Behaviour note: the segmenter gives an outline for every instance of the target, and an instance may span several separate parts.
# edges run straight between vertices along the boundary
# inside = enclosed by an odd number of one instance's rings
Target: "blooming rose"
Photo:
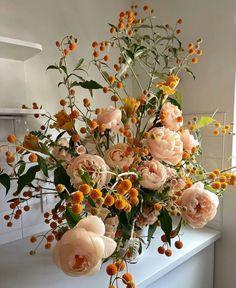
[[[201,181],[193,185],[189,188],[184,191],[182,196],[179,201],[179,205],[186,208],[186,211],[183,211],[182,214],[183,219],[187,221],[191,227],[196,228],[201,228],[206,225],[208,221],[212,220],[215,216],[217,211],[217,207],[219,203],[218,197],[213,193],[209,191],[204,189],[204,185]]]
[[[191,153],[192,149],[198,145],[200,144],[198,142],[195,138],[194,140],[194,136],[190,134],[189,130],[185,129],[179,133],[182,141],[183,142],[183,146],[186,151],[190,153]]]
[[[58,140],[56,144],[59,146],[55,146],[52,152],[52,154],[57,160],[61,160],[66,162],[70,162],[72,158],[69,152],[68,153],[69,144],[66,138],[62,138]]]
[[[74,228],[67,231],[63,236],[61,240],[57,242],[53,252],[53,257],[54,261],[59,268],[66,274],[70,276],[90,275],[95,273],[99,271],[102,263],[102,259],[108,257],[115,251],[116,247],[116,242],[108,237],[104,236],[105,230],[105,226],[101,219],[96,216],[89,216],[79,221],[79,222]]]
[[[182,125],[183,124],[183,120],[179,122],[177,118],[180,117],[182,117],[182,112],[177,106],[170,103],[171,102],[166,102],[162,107],[160,111],[160,116],[162,124],[167,128],[168,128],[173,131],[178,131]]]
[[[162,186],[166,182],[167,178],[167,172],[165,166],[163,165],[158,161],[154,159],[153,159],[149,161],[144,161],[142,165],[138,168],[138,172],[140,173],[141,177],[140,184],[145,188],[151,189],[152,190],[156,190]]]
[[[117,167],[121,169],[123,169],[124,166],[130,166],[133,162],[134,160],[133,153],[129,151],[130,146],[129,145],[124,143],[119,143],[121,144],[117,144],[111,147],[105,152],[104,159],[108,166],[113,169]]]
[[[116,109],[112,107],[113,108],[107,108],[102,109],[101,113],[98,115],[97,116],[97,121],[99,125],[103,125],[104,124],[107,129],[111,129],[114,128],[121,122],[122,114],[120,109]]]
[[[68,166],[66,170],[68,175],[70,176],[70,179],[72,184],[75,188],[79,188],[79,187],[83,182],[83,181],[80,176],[81,172],[83,170],[89,173],[90,177],[94,184],[97,184],[97,187],[100,188],[106,184],[109,180],[110,175],[106,172],[108,171],[107,166],[105,162],[100,156],[87,154],[83,154],[72,160],[72,161]]]
[[[182,160],[183,148],[183,144],[180,138],[179,134],[164,127],[156,127],[150,130],[151,135],[150,139],[147,139],[147,145],[153,158],[163,161],[169,164],[176,165]]]
[[[115,238],[115,236],[119,222],[118,216],[117,215],[113,217],[109,217],[104,220],[105,228],[105,236],[106,236],[113,239]]]

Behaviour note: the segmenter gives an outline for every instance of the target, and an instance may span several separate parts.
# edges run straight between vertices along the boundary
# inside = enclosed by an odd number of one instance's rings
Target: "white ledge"
[[[40,44],[36,43],[29,42],[17,39],[16,39],[5,37],[0,36],[0,58],[7,59],[11,59],[20,61],[24,61],[28,59],[42,51],[42,47]]]
[[[43,109],[27,109],[9,108],[0,108],[0,117],[3,116],[24,116],[37,114],[41,115],[46,113],[47,112]]]
[[[108,277],[105,272],[105,266],[104,264],[100,272],[93,276],[87,277],[70,277],[63,274],[53,263],[50,253],[42,249],[34,256],[29,256],[28,252],[32,247],[28,239],[22,239],[0,246],[0,287],[14,287],[17,282],[17,288],[32,288],[32,282],[35,288],[42,288],[49,287],[53,288],[80,287],[88,288],[92,287],[103,288],[108,287]],[[215,230],[209,228],[205,228],[200,230],[195,230],[188,228],[184,228],[181,239],[184,243],[184,248],[180,250],[173,249],[173,256],[169,258],[159,254],[155,251],[161,243],[160,239],[161,231],[157,233],[150,246],[138,263],[130,266],[129,270],[133,275],[138,288],[142,288],[146,287],[183,263],[205,248],[212,244],[221,237],[221,233]]]

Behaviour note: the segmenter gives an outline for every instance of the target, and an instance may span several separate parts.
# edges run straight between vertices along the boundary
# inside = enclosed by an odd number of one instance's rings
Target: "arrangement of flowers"
[[[67,36],[56,43],[60,56],[57,64],[51,65],[46,69],[58,71],[62,79],[57,86],[65,87],[66,97],[60,100],[61,109],[54,115],[47,113],[41,117],[46,120],[38,131],[28,132],[22,141],[14,135],[9,135],[7,139],[9,143],[6,158],[10,171],[0,170],[0,182],[8,193],[13,183],[17,183],[17,187],[9,204],[12,212],[4,217],[9,227],[13,226],[13,219],[21,218],[22,210],[30,211],[29,199],[43,197],[48,194],[55,195],[56,206],[50,211],[44,213],[45,221],[51,227],[47,233],[31,237],[31,242],[37,245],[29,254],[34,255],[38,247],[44,240],[46,250],[52,247],[52,241],[56,241],[53,251],[54,262],[65,273],[71,276],[90,275],[96,273],[104,262],[108,261],[106,271],[110,278],[108,288],[116,287],[121,281],[128,288],[136,287],[133,277],[128,271],[128,264],[136,262],[142,250],[148,247],[151,241],[156,241],[158,253],[172,256],[172,243],[178,250],[183,247],[180,234],[181,226],[187,224],[194,228],[201,228],[215,217],[221,193],[230,185],[236,185],[236,177],[231,168],[227,170],[206,171],[197,160],[197,156],[201,154],[200,128],[210,124],[216,137],[219,133],[232,134],[232,125],[222,126],[211,117],[195,118],[185,123],[182,113],[182,95],[177,88],[186,73],[195,77],[189,66],[197,63],[202,51],[200,47],[202,40],[183,46],[179,38],[182,19],[178,19],[174,26],[157,24],[154,11],[145,5],[139,15],[137,5],[133,5],[129,11],[120,13],[117,25],[109,24],[111,36],[109,40],[92,43],[93,55],[89,65],[94,65],[103,79],[103,83],[88,79],[88,70],[83,58],[78,59],[78,63],[71,68],[68,57],[77,51],[78,40],[72,36]],[[93,94],[111,103],[105,107],[92,107]],[[87,89],[90,97],[82,99],[76,94],[81,89]],[[155,239],[155,229],[162,229],[163,233],[161,239]],[[130,90],[130,81],[139,91],[135,96]],[[38,104],[33,102],[33,108],[38,108]]]

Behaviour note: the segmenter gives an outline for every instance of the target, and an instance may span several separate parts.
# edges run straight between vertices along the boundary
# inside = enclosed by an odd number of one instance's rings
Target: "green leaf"
[[[170,103],[176,106],[181,110],[181,107],[177,100],[173,98],[169,97],[168,99]]]
[[[87,185],[92,185],[93,186],[92,180],[88,172],[84,171],[80,174],[80,176],[84,183],[89,184]]]
[[[134,53],[132,51],[128,50],[126,50],[126,54],[133,60],[134,60]]]
[[[30,184],[35,179],[36,173],[40,171],[40,167],[41,166],[37,165],[29,168],[26,173],[19,177],[17,183],[18,183],[17,192],[20,193],[24,187]]]
[[[71,209],[67,208],[66,207],[65,215],[67,222],[70,228],[74,228],[81,218],[80,216],[73,213]]]
[[[118,29],[115,25],[108,23],[109,26],[115,29],[116,32],[118,32]]]
[[[66,66],[62,65],[60,67],[61,71],[62,69],[64,73],[67,74],[67,70]]]
[[[38,158],[38,161],[37,159],[40,168],[46,177],[48,177],[48,167],[46,162],[44,158],[38,155],[37,154]]]
[[[182,107],[183,101],[183,96],[181,92],[180,91],[176,91],[175,94],[175,98],[178,103],[180,107]]]
[[[74,69],[74,71],[80,68],[84,61],[84,58],[83,58],[79,59],[79,60],[77,64]]]
[[[158,217],[159,220],[161,224],[161,227],[163,231],[165,234],[167,240],[169,244],[170,245],[171,245],[170,236],[172,229],[172,219],[169,214],[167,210],[164,208],[163,208],[160,213]]]
[[[148,246],[150,245],[151,241],[156,230],[158,226],[156,225],[158,224],[153,223],[155,224],[149,225],[148,230],[148,237],[147,235]]]
[[[80,86],[85,89],[99,89],[103,88],[100,84],[93,80],[89,80],[91,81],[79,82],[79,84]]]
[[[70,182],[70,178],[66,172],[66,170],[61,166],[59,166],[55,169],[54,174],[54,181],[55,185],[61,184],[65,185],[66,188],[70,191],[71,184]]]
[[[10,187],[10,176],[4,173],[5,174],[1,174],[0,177],[0,183],[5,187],[6,191],[6,195],[8,194]]]
[[[61,69],[57,66],[55,65],[50,65],[46,68],[46,72],[48,70],[56,69],[57,70]]]
[[[23,161],[21,165],[20,165],[17,173],[19,177],[25,170],[26,164],[25,162],[24,162]]]
[[[215,119],[211,117],[207,116],[202,116],[201,118],[197,120],[196,124],[196,128],[199,129],[211,124],[212,123],[216,120]]]

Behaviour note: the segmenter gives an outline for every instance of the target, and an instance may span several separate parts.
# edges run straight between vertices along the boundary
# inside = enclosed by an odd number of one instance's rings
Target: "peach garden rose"
[[[120,143],[115,145],[114,145],[111,147],[105,152],[104,159],[109,167],[113,169],[117,167],[123,170],[124,166],[130,166],[133,162],[134,160],[133,153],[129,151],[129,145],[124,143]]]
[[[162,186],[163,186],[166,181],[167,177],[167,172],[165,166],[163,165],[158,161],[154,159],[153,159],[149,161],[144,161],[142,165],[139,167],[138,172],[139,172],[141,177],[140,184],[145,188],[151,189],[152,190],[156,190]]]
[[[71,182],[74,187],[78,188],[80,184],[84,183],[83,182],[80,176],[81,171],[83,170],[88,172],[94,184],[97,184],[98,189],[99,188],[103,187],[104,183],[105,185],[109,179],[108,168],[104,160],[99,156],[98,155],[82,154],[83,155],[79,156],[72,160],[72,162],[68,165],[67,170],[66,168],[67,173],[70,177]]]
[[[89,216],[81,220],[78,223],[74,228],[67,231],[63,236],[61,240],[57,242],[53,252],[53,258],[56,265],[66,274],[70,276],[90,275],[94,274],[99,271],[102,263],[102,259],[108,257],[115,251],[117,243],[112,239],[104,236],[105,232],[105,225],[99,217],[95,216]]]
[[[120,109],[116,109],[112,107],[113,108],[103,108],[100,114],[98,115],[97,116],[97,123],[100,125],[106,125],[104,126],[108,129],[116,128],[116,126],[120,124],[121,120],[122,114]]]
[[[179,202],[179,205],[186,208],[186,211],[183,211],[182,214],[183,219],[187,221],[189,225],[193,228],[201,228],[207,224],[211,220],[216,216],[217,209],[219,202],[218,197],[214,193],[204,189],[204,184],[201,182],[197,182],[183,192],[183,194]]]
[[[174,132],[167,128],[163,127],[156,127],[150,130],[151,137],[149,138],[151,139],[147,139],[147,145],[153,158],[154,158],[160,161],[164,161],[165,163],[173,165],[177,165],[182,159],[183,149],[183,144],[178,133]]]
[[[167,128],[168,128],[173,131],[178,131],[182,125],[183,123],[182,116],[182,112],[177,106],[170,103],[171,102],[166,102],[162,107],[160,112],[160,116],[162,124]]]
[[[198,141],[194,138],[194,136],[190,134],[189,130],[185,129],[179,132],[181,139],[182,140],[184,149],[188,152],[191,153],[193,148],[197,146],[198,145],[199,145]]]

